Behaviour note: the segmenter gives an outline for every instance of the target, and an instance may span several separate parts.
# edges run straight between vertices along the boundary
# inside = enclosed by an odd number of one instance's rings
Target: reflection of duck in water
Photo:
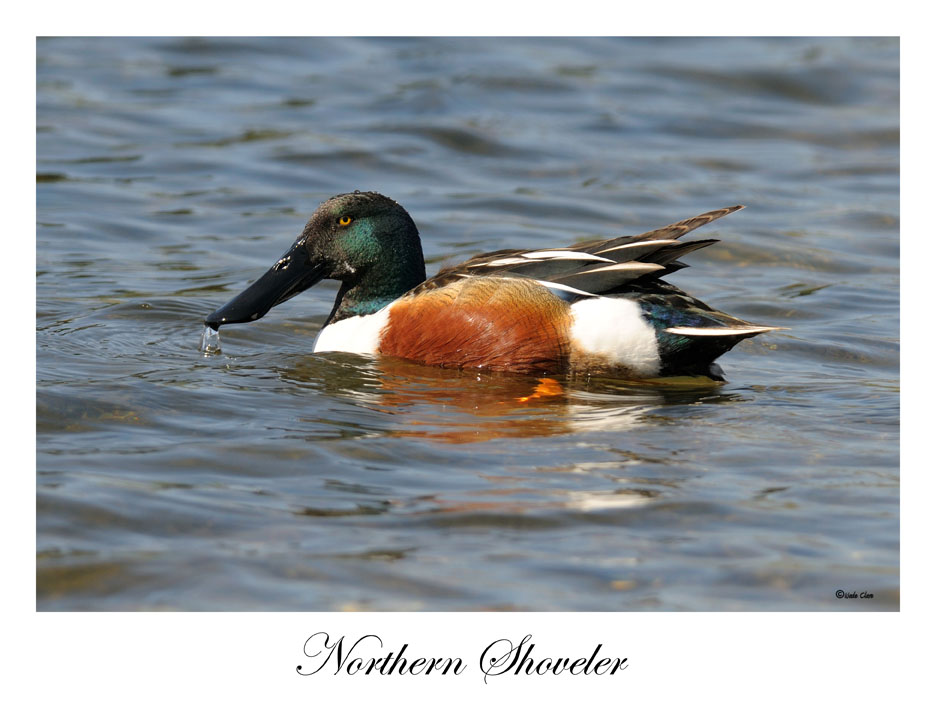
[[[648,423],[670,423],[669,416],[656,412],[665,407],[737,402],[739,395],[725,392],[721,385],[706,378],[678,378],[650,381],[637,381],[607,378],[540,378],[507,373],[468,372],[421,365],[388,356],[366,357],[337,354],[324,355],[292,355],[289,364],[275,369],[281,379],[289,384],[342,400],[324,421],[317,410],[296,427],[308,427],[313,438],[322,430],[330,434],[340,427],[343,432],[424,439],[432,442],[462,444],[505,438],[547,437],[575,433],[625,432]],[[348,409],[347,424],[342,421],[341,407]],[[375,413],[371,416],[360,414],[361,406]]]
[[[738,206],[714,211],[637,236],[585,242],[566,247],[529,251],[506,250],[482,254],[427,280],[418,230],[406,210],[394,201],[374,192],[356,192],[331,198],[318,208],[292,247],[256,283],[206,318],[205,324],[215,329],[224,324],[250,322],[326,277],[342,281],[333,309],[315,343],[314,352],[334,351],[395,356],[430,365],[548,375],[570,372],[634,378],[698,375],[724,380],[714,360],[742,340],[774,328],[749,323],[713,309],[659,279],[685,266],[678,258],[717,240],[679,241],[684,234],[742,207]]]

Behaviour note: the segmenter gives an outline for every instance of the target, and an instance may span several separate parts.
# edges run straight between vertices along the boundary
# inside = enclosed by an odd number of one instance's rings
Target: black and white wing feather
[[[709,212],[639,235],[581,242],[568,247],[534,250],[503,250],[481,254],[457,266],[444,270],[430,282],[443,284],[457,278],[475,275],[501,275],[534,279],[568,300],[622,292],[635,282],[653,280],[687,266],[678,259],[684,255],[716,243],[716,239],[679,241],[686,233],[744,207],[739,205]]]

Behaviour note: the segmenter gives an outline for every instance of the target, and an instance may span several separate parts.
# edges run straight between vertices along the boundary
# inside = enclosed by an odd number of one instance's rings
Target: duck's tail
[[[725,379],[720,367],[713,361],[743,340],[768,331],[785,329],[777,326],[752,325],[739,321],[738,325],[701,327],[667,327],[658,332],[662,370],[661,375],[703,375],[721,381]]]

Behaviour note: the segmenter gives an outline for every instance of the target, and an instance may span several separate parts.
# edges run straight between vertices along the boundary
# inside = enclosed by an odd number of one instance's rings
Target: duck
[[[715,360],[743,340],[780,328],[751,323],[714,309],[660,278],[688,266],[679,259],[691,252],[713,245],[718,239],[681,240],[685,234],[745,207],[738,205],[710,211],[642,234],[574,243],[564,247],[527,250],[498,250],[480,254],[427,278],[419,231],[411,216],[399,203],[377,192],[357,191],[333,196],[319,206],[289,249],[253,284],[205,318],[205,325],[217,332],[222,325],[257,321],[271,310],[326,278],[341,282],[334,305],[312,347],[312,353],[341,352],[363,355],[386,355],[440,367],[549,376],[586,374],[634,379],[699,376],[723,383],[726,378]]]

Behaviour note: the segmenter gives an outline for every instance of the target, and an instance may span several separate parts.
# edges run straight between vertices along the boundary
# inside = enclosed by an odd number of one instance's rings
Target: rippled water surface
[[[37,601],[39,609],[576,610],[897,609],[899,599],[898,530],[898,44],[892,40],[117,39],[46,39],[37,44]],[[580,239],[638,233],[714,208],[743,202],[748,208],[698,232],[724,241],[695,255],[673,281],[714,306],[751,321],[790,328],[744,342],[722,359],[725,385],[560,380],[561,393],[534,396],[535,379],[427,368],[389,359],[309,354],[337,286],[326,281],[253,324],[223,328],[221,354],[199,352],[202,318],[258,277],[286,249],[323,198],[353,189],[382,191],[407,207],[420,228],[430,272],[477,252],[512,247],[555,247]],[[873,593],[873,599],[835,599],[838,590]]]

